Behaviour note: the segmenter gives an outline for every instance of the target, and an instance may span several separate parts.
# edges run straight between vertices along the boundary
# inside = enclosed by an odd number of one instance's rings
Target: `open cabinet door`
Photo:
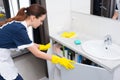
[[[76,65],[75,63],[75,69],[71,70],[66,70],[65,68],[61,67],[60,72],[61,70],[61,80],[112,80],[112,73],[111,73],[108,71],[106,69],[94,66],[84,65],[86,64],[81,64],[77,63]]]

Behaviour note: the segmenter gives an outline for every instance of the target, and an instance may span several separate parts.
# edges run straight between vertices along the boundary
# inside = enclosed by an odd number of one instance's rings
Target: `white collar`
[[[21,21],[21,24],[23,24],[27,30],[28,27],[26,21]]]
[[[26,21],[15,21],[15,22],[19,22],[23,25],[24,25],[27,30],[28,28]],[[14,19],[13,21],[7,23],[0,27],[0,29],[1,29],[8,24],[14,22]]]

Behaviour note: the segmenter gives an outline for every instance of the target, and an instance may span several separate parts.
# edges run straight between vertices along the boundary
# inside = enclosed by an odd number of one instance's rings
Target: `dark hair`
[[[15,17],[6,19],[5,21],[1,21],[0,23],[0,27],[1,26],[9,22],[14,20],[19,21],[23,21],[24,20],[29,16],[33,15],[37,18],[45,14],[46,14],[46,9],[44,8],[39,4],[32,4],[32,5],[26,8],[22,8],[20,9]]]

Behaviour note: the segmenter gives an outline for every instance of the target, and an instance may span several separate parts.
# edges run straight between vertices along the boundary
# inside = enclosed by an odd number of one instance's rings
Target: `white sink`
[[[91,41],[87,41],[82,44],[82,49],[88,54],[94,57],[102,59],[112,60],[116,60],[120,59],[120,46],[117,45],[113,43],[110,45],[106,45],[104,44],[104,40],[89,40]]]

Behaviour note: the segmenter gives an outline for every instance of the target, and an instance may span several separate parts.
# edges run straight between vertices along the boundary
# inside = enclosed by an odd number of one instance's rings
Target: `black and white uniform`
[[[30,39],[27,31],[27,25],[25,21],[21,22],[15,21],[11,21],[13,22],[10,22],[6,24],[1,27],[0,28],[0,75],[6,80],[13,80],[18,76],[18,72],[15,66],[11,56],[11,49],[23,49],[28,47],[32,45],[33,45],[33,43]]]

